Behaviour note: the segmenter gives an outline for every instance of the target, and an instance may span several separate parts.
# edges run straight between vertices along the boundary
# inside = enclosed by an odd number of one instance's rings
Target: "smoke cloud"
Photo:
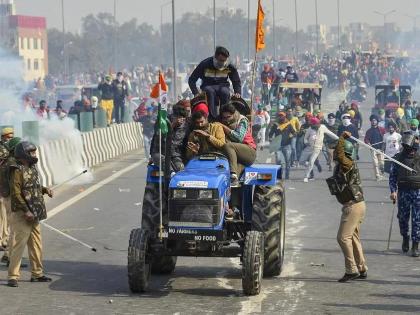
[[[22,96],[29,90],[30,86],[23,80],[24,68],[23,62],[20,58],[5,50],[0,48],[0,126],[13,126],[15,130],[15,135],[22,137],[22,121],[39,121],[39,144],[44,146],[46,154],[51,162],[50,165],[54,178],[54,184],[59,184],[69,179],[85,170],[82,159],[83,145],[80,131],[75,128],[74,121],[68,118],[60,120],[52,114],[50,120],[40,120],[35,113],[34,109],[28,107],[25,108]],[[47,144],[56,140],[64,140],[68,149],[65,153],[59,150],[54,150]],[[90,181],[94,178],[89,171],[72,183],[82,184]]]

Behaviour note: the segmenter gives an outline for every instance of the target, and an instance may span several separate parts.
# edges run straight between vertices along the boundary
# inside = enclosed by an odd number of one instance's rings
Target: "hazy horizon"
[[[404,30],[412,30],[414,20],[405,16],[420,14],[420,0],[402,0],[397,3],[393,0],[340,0],[340,6],[341,26],[354,22],[368,23],[372,25],[383,25],[383,17],[372,11],[388,12],[394,9],[398,11],[387,18],[387,22],[395,22]],[[171,22],[171,6],[168,0],[117,0],[117,20],[121,23],[136,17],[140,23],[146,22],[158,28],[160,24],[161,14],[161,4],[168,4],[163,7],[163,23]],[[100,12],[106,12],[113,13],[114,0],[64,0],[65,12],[65,29],[76,33],[81,28],[81,18],[91,13],[96,14]],[[49,28],[62,28],[61,13],[61,0],[15,0],[17,14],[43,16],[47,17],[47,24]],[[294,0],[275,0],[276,24],[295,29]],[[318,0],[318,16],[319,24],[325,24],[329,26],[337,25],[337,0]],[[175,0],[176,8],[176,18],[180,18],[186,12],[204,12],[213,5],[213,0]],[[299,29],[306,29],[307,25],[315,24],[315,0],[297,0],[298,6],[298,19]],[[216,7],[221,8],[231,7],[242,9],[246,14],[248,0],[216,0]],[[273,0],[262,0],[263,6],[267,14],[266,18],[268,23],[272,23],[272,6]],[[251,15],[253,19],[256,14],[257,0],[251,0]],[[420,19],[416,25],[420,27]]]

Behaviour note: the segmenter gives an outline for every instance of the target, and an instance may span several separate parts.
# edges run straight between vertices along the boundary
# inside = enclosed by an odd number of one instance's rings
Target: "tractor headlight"
[[[211,190],[199,190],[199,194],[198,198],[201,199],[212,199],[213,197],[213,191]]]
[[[173,190],[173,198],[176,199],[185,199],[187,196],[187,191],[183,189],[177,189]]]
[[[272,174],[268,173],[259,173],[257,176],[257,180],[259,180],[268,181],[272,179]]]

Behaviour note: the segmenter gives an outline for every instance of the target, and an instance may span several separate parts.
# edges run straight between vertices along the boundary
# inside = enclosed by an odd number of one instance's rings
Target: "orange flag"
[[[167,92],[168,91],[168,87],[165,81],[163,74],[160,71],[159,73],[159,82],[153,86],[150,96],[152,98],[159,98],[161,95],[162,94]]]
[[[264,24],[263,26],[265,14],[262,7],[261,2],[261,0],[259,0],[258,3],[258,9],[256,27],[256,52],[257,52],[265,48],[265,40],[264,35],[265,37],[264,30]]]

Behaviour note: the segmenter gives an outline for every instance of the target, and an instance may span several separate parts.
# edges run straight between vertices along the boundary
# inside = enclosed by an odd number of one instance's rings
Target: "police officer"
[[[0,201],[0,245],[1,249],[6,250],[8,243],[9,236],[8,221],[8,213],[10,210],[10,200],[7,195],[5,189],[7,185],[7,163],[9,156],[9,152],[8,143],[14,136],[14,129],[10,127],[2,128],[1,134],[0,147],[0,194],[1,192]],[[2,259],[1,262],[7,263],[7,259]]]
[[[413,257],[419,257],[418,245],[420,240],[420,155],[418,154],[419,140],[416,136],[410,133],[405,133],[402,138],[402,142],[403,150],[394,157],[398,161],[414,169],[417,173],[409,171],[393,162],[392,162],[389,180],[389,185],[391,192],[390,198],[394,202],[398,200],[398,215],[401,236],[403,237],[402,250],[405,253],[409,251],[409,222],[411,213],[412,227],[411,232],[412,246],[411,253]]]
[[[29,257],[31,264],[31,282],[50,282],[51,278],[45,277],[42,262],[42,247],[40,221],[46,219],[47,215],[44,201],[43,194],[47,194],[52,198],[52,191],[46,187],[42,187],[39,180],[39,175],[36,166],[38,160],[36,156],[36,146],[29,142],[23,141],[16,145],[15,152],[16,164],[11,166],[11,197],[12,207],[11,226],[14,236],[13,244],[11,249],[8,273],[8,286],[17,288],[20,275],[20,265],[25,247],[28,246]]]
[[[343,252],[345,260],[345,273],[343,277],[337,281],[344,282],[355,279],[366,279],[368,270],[359,236],[360,226],[364,218],[366,209],[359,171],[355,159],[355,152],[353,144],[347,140],[352,134],[349,132],[344,132],[339,139],[334,154],[336,164],[333,176],[327,180],[331,192],[343,206],[340,226],[337,235],[337,240]]]

